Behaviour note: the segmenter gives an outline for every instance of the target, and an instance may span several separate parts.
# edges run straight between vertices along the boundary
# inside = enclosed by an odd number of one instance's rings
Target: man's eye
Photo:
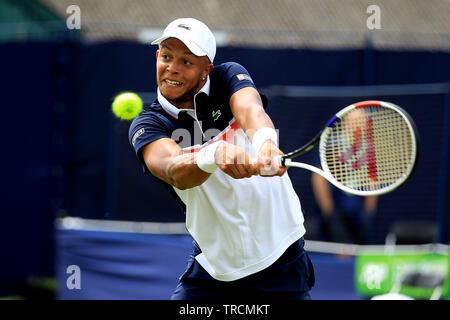
[[[185,59],[184,64],[188,65],[193,63],[189,62],[191,61],[186,60]]]

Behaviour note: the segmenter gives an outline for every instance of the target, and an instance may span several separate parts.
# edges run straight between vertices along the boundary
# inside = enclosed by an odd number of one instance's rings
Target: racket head
[[[319,147],[320,159],[323,170],[328,173],[335,184],[345,191],[357,195],[364,196],[381,195],[392,191],[404,183],[411,175],[415,167],[418,151],[418,135],[414,122],[407,112],[393,103],[372,100],[358,102],[343,109],[334,116],[327,124],[321,135]]]

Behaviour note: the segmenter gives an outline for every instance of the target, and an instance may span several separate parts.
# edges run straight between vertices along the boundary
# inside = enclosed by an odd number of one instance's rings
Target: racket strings
[[[388,108],[376,106],[372,106],[353,110],[335,122],[323,146],[326,166],[337,181],[350,188],[363,191],[372,191],[388,187],[396,182],[408,173],[414,161],[414,143],[413,134],[403,116],[394,110]]]

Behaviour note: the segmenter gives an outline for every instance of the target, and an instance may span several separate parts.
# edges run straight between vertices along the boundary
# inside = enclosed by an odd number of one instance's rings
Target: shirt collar
[[[157,92],[157,98],[163,109],[170,115],[176,119],[178,119],[179,112],[182,110],[187,110],[187,114],[194,115],[195,118],[196,112],[195,108],[196,110],[195,98],[198,94],[202,92],[208,95],[209,97],[210,89],[210,80],[209,76],[207,76],[207,80],[203,87],[194,95],[194,109],[182,109],[178,108],[169,102],[161,93],[158,87]]]

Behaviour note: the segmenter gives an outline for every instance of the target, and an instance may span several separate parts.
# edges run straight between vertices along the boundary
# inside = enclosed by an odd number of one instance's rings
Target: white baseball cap
[[[165,29],[162,36],[151,43],[152,45],[159,44],[165,40],[172,37],[178,39],[184,43],[195,56],[207,56],[212,64],[216,51],[216,41],[214,36],[210,29],[202,22],[193,18],[180,18],[171,22]]]

